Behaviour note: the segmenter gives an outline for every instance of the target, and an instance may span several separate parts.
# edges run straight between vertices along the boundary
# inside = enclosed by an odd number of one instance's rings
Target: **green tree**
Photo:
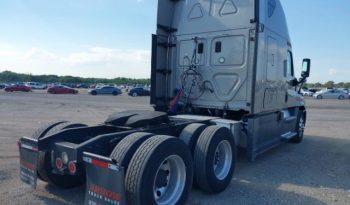
[[[324,86],[328,88],[332,88],[336,86],[335,85],[334,81],[329,81],[325,83]]]
[[[316,88],[320,88],[324,86],[320,83],[318,82],[314,84],[315,89]]]
[[[81,83],[90,84],[96,83],[117,84],[150,84],[150,79],[134,79],[122,77],[118,77],[113,79],[99,78],[85,78],[72,76],[68,76],[46,75],[42,75],[22,74],[16,73],[9,71],[2,71],[4,72],[0,72],[0,82],[25,82],[30,81],[44,83],[77,83],[77,84]]]
[[[336,86],[338,88],[344,88],[345,83],[343,82],[339,82],[341,83],[337,83]]]

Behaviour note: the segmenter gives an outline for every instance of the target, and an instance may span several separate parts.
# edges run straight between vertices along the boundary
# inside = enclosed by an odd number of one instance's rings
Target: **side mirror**
[[[297,86],[299,83],[297,79],[298,78],[293,78],[292,80],[288,81],[288,84],[293,87]]]
[[[303,78],[308,78],[310,76],[311,60],[309,59],[303,59],[302,69],[301,76]]]

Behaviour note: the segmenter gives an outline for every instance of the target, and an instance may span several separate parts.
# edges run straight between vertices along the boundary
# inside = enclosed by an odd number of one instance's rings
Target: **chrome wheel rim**
[[[231,145],[228,140],[224,140],[218,145],[216,149],[214,158],[213,163],[214,172],[216,177],[220,180],[222,180],[226,178],[230,171],[232,164],[232,150]]]
[[[182,158],[177,155],[173,155],[168,157],[162,162],[157,171],[154,182],[153,189],[154,196],[156,204],[161,205],[166,205],[175,204],[179,200],[182,195],[183,191],[185,187],[186,177],[186,166]]]

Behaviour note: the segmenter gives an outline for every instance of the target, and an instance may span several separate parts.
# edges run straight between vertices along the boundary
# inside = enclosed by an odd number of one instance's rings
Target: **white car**
[[[344,92],[340,90],[332,89],[334,90],[328,89],[327,90],[323,90],[318,92],[313,95],[314,98],[319,99],[337,99],[341,100],[348,99],[349,97],[349,95]]]
[[[47,85],[39,83],[33,82],[28,82],[26,83],[25,84],[25,85],[33,89],[46,89],[47,87]]]
[[[308,90],[301,90],[301,94],[304,96],[311,96],[311,98],[314,94],[314,93]]]
[[[345,88],[339,88],[337,89],[345,93],[350,95],[349,89]]]

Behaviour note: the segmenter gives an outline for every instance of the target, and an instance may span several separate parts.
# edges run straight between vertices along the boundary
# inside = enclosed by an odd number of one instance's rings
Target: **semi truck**
[[[35,188],[38,179],[62,188],[70,188],[86,183],[85,204],[94,205],[116,204],[121,205],[162,205],[185,204],[193,186],[207,193],[218,193],[224,191],[231,182],[236,164],[237,151],[241,152],[252,162],[262,153],[285,142],[300,143],[303,138],[307,114],[304,100],[299,91],[310,74],[311,59],[303,59],[301,77],[296,79],[293,60],[292,46],[283,9],[280,0],[159,0],[158,4],[157,27],[156,34],[152,35],[151,88],[150,102],[155,111],[130,110],[112,114],[101,124],[90,126],[84,124],[65,121],[52,122],[42,126],[31,137],[22,137],[18,142],[20,157],[20,179]]]

